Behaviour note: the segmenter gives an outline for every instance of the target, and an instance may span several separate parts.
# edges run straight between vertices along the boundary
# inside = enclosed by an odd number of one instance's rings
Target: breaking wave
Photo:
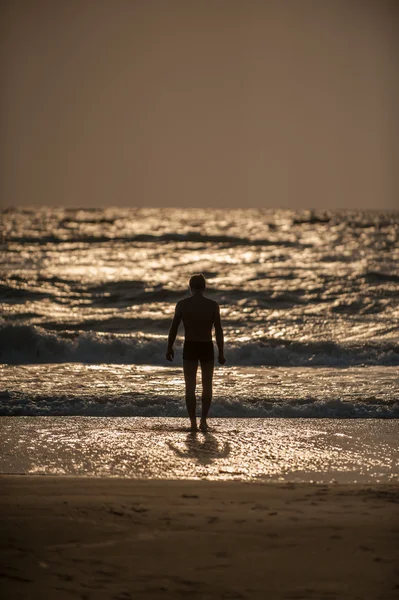
[[[94,396],[82,398],[73,396],[53,397],[13,397],[8,391],[0,392],[0,416],[125,416],[156,417],[187,417],[184,401],[172,396],[153,395],[147,396],[135,393],[125,394],[111,398]],[[240,398],[215,397],[212,407],[212,417],[239,418],[370,418],[399,419],[399,402],[387,402],[369,398],[367,402],[355,401],[342,401],[341,399],[319,400],[315,398],[299,398],[278,402]]]
[[[104,334],[89,332],[62,335],[31,325],[16,325],[4,323],[0,325],[0,362],[7,364],[53,363],[72,362],[95,363],[144,364],[165,365],[166,336],[141,334],[136,335]],[[399,343],[391,342],[344,345],[329,341],[302,342],[263,337],[261,340],[229,345],[227,356],[229,365],[274,366],[319,366],[342,367],[365,365],[394,366],[399,364]],[[176,361],[181,361],[181,348],[178,344],[176,352]]]

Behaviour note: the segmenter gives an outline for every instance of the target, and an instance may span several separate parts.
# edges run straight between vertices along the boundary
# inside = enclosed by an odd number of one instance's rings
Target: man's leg
[[[207,417],[210,407],[212,399],[213,379],[214,364],[213,360],[211,361],[201,362],[202,382],[202,413],[200,427],[203,431],[207,431]]]
[[[196,378],[198,365],[198,361],[194,360],[183,360],[183,366],[186,390],[185,396],[186,404],[187,409],[191,424],[191,428],[193,431],[197,431],[196,416],[196,398],[195,394],[196,384]]]

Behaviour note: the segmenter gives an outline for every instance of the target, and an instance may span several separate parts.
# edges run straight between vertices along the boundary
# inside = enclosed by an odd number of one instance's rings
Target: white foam
[[[91,332],[84,332],[71,339],[32,325],[16,325],[8,324],[3,321],[0,325],[0,361],[7,364],[76,362],[91,363],[146,364],[165,365],[166,337],[144,334],[129,335],[103,334]],[[270,340],[270,344],[265,341],[260,342],[230,343],[227,356],[230,365],[269,366],[322,366],[343,367],[353,365],[385,365],[390,366],[399,365],[399,345],[394,343],[374,345],[341,345],[331,342],[303,343],[287,343]],[[176,348],[176,362],[181,362],[181,348]]]
[[[14,398],[7,392],[0,395],[0,416],[100,416],[183,417],[187,415],[184,401],[171,396],[131,397],[127,394],[109,399],[94,396],[82,398],[71,396],[38,398],[32,397]],[[303,398],[290,401],[273,402],[266,400],[229,399],[221,397],[214,400],[211,411],[212,417],[281,418],[371,418],[395,419],[399,418],[399,403],[384,404],[380,402],[343,401],[339,399],[317,401]]]

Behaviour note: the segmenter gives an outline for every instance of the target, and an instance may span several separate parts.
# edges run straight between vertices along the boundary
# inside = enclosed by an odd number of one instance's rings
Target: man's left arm
[[[172,361],[174,356],[173,344],[174,344],[177,334],[179,325],[182,317],[181,310],[179,303],[177,303],[171,327],[170,328],[168,338],[168,345],[166,354],[166,358],[168,361]]]

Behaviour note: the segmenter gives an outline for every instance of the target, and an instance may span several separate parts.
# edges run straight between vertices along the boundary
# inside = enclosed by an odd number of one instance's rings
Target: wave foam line
[[[6,391],[0,394],[0,416],[125,416],[156,417],[187,417],[184,400],[178,400],[174,397],[163,396],[114,398],[110,399],[93,397],[84,399],[75,397],[41,398],[14,398]],[[269,401],[248,401],[241,399],[215,398],[211,411],[211,417],[240,418],[372,418],[399,419],[399,403],[384,404],[377,401],[360,402],[344,401],[337,399],[322,401],[301,398],[286,402],[276,403]]]

